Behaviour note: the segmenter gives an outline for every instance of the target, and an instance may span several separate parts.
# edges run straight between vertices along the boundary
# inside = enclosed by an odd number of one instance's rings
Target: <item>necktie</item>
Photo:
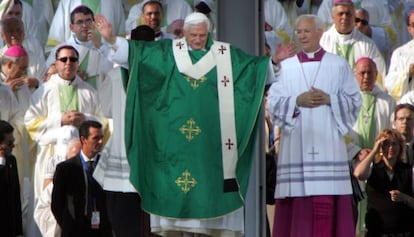
[[[92,176],[94,169],[94,161],[87,161],[87,165],[88,171]]]

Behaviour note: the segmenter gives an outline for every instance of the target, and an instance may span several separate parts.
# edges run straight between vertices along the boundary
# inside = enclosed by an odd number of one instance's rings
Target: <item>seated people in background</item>
[[[367,230],[366,237],[391,236],[410,236],[414,235],[412,221],[414,204],[412,180],[413,174],[411,165],[407,164],[404,151],[405,143],[404,139],[398,131],[391,129],[385,129],[380,132],[376,138],[375,144],[369,154],[355,167],[354,174],[358,179],[367,181],[366,185],[367,201],[367,211],[365,219]]]
[[[34,44],[34,42],[30,41],[30,37],[26,37],[24,30],[23,22],[17,18],[9,18],[1,20],[2,30],[1,34],[4,41],[5,45],[0,51],[0,55],[3,55],[6,50],[10,47],[15,45],[22,46],[28,54],[29,62],[26,73],[28,78],[28,85],[32,88],[36,88],[40,85],[42,76],[46,70],[45,61],[43,54],[43,49],[38,45]]]

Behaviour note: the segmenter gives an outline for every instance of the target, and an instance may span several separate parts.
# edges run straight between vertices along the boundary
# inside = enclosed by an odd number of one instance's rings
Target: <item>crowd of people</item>
[[[217,0],[145,0],[139,1],[59,0],[1,0],[0,5],[1,56],[0,95],[0,189],[5,190],[0,196],[0,236],[186,236],[244,236],[244,208],[251,167],[256,151],[255,140],[261,129],[261,109],[265,107],[266,149],[269,157],[276,160],[275,183],[268,202],[274,204],[269,215],[267,236],[279,237],[294,236],[308,237],[331,236],[413,236],[414,230],[409,221],[414,212],[413,156],[414,106],[412,44],[414,36],[414,1],[406,0],[263,0],[265,48],[263,56],[251,56],[228,43],[216,41],[217,15]]]

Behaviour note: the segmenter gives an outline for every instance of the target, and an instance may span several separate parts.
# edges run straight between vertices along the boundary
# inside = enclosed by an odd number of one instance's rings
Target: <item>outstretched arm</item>
[[[129,54],[128,47],[128,41],[125,39],[120,37],[116,37],[113,33],[112,25],[102,14],[98,14],[95,18],[95,26],[105,41],[110,44],[110,50],[108,56],[109,60],[120,65],[128,70],[128,58]]]

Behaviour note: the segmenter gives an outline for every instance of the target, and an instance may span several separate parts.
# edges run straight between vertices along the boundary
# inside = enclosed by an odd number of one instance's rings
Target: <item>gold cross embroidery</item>
[[[196,124],[194,120],[191,117],[186,123],[186,125],[182,125],[179,130],[180,130],[181,133],[185,135],[188,141],[190,141],[195,137],[193,136],[198,135],[201,133],[201,129],[197,126],[194,124]]]
[[[197,181],[193,178],[191,177],[191,173],[187,170],[185,170],[182,174],[182,176],[178,177],[175,181],[175,182],[181,189],[184,193],[186,193],[197,184]]]
[[[188,83],[189,82],[191,87],[195,90],[196,89],[199,87],[201,83],[205,82],[208,79],[204,76],[202,77],[198,80],[195,79],[187,76],[184,78],[186,79]]]

